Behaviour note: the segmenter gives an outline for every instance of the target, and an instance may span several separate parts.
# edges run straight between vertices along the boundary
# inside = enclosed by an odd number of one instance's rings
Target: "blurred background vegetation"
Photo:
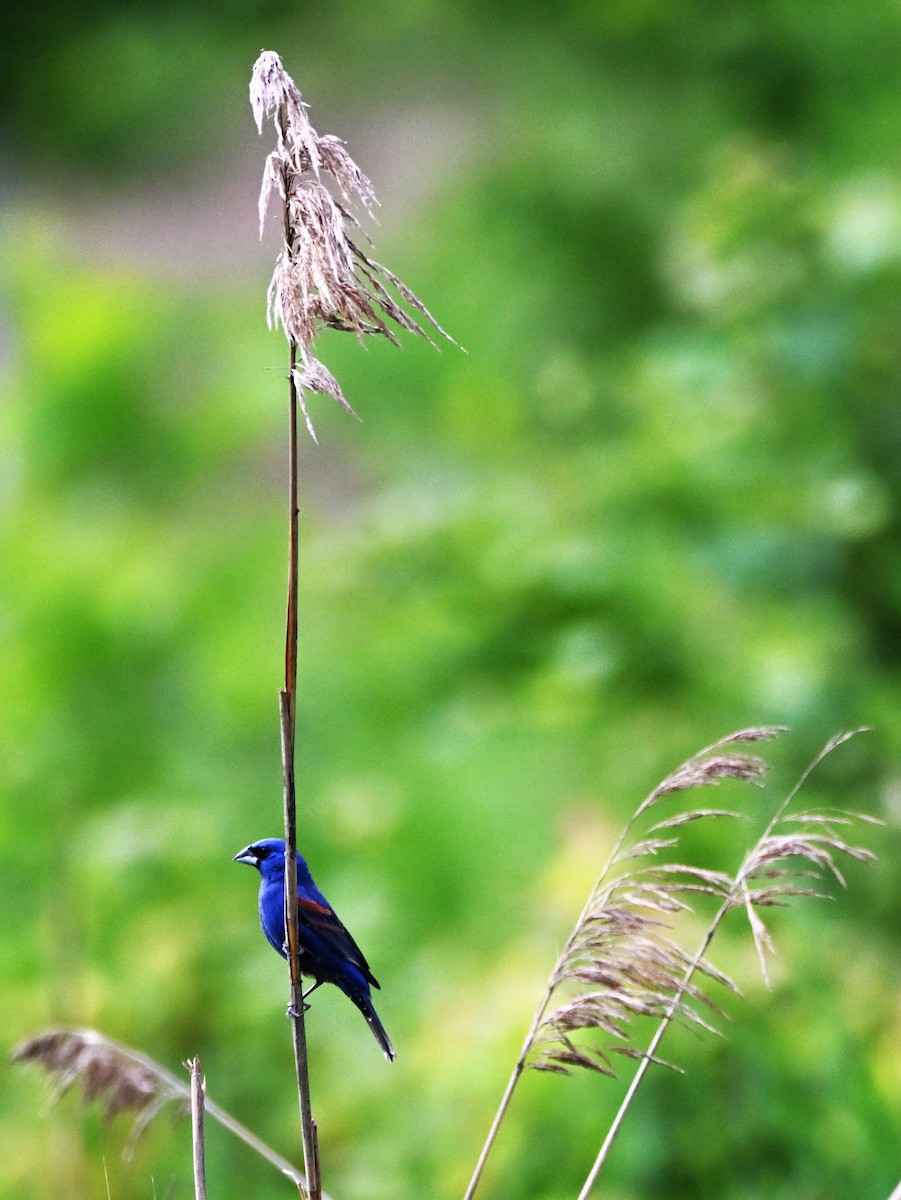
[[[839,905],[799,906],[774,921],[781,952],[767,994],[738,919],[714,955],[742,984],[726,1039],[677,1037],[668,1050],[689,1072],[653,1076],[628,1122],[603,1193],[611,1199],[885,1197],[901,1174],[899,763],[901,159],[897,5],[786,0],[564,0],[555,6],[413,0],[317,5],[49,2],[18,6],[0,46],[3,161],[0,503],[3,651],[0,661],[0,876],[4,1046],[54,1022],[96,1026],[173,1067],[199,1053],[213,1097],[299,1160],[283,967],[256,929],[256,881],[230,859],[243,844],[281,829],[277,705],[283,639],[285,344],[263,321],[277,228],[257,244],[256,198],[264,155],[246,100],[250,67],[261,47],[278,50],[311,105],[314,126],[344,136],[384,202],[375,253],[408,281],[467,350],[359,346],[335,333],[319,344],[363,422],[313,400],[320,446],[304,446],[300,750],[301,842],[318,879],[367,952],[383,985],[378,1007],[400,1055],[389,1070],[353,1007],[331,988],[317,995],[308,1025],[326,1186],[338,1199],[460,1195],[546,975],[621,821],[664,773],[704,744],[749,722],[785,722],[769,790],[732,795],[759,823],[830,734],[861,722],[874,728],[828,761],[806,795],[884,816],[877,868],[853,871]],[[126,1164],[127,1121],[106,1129],[71,1096],[48,1114],[45,1081],[7,1065],[0,1100],[0,1194],[16,1198],[189,1197],[188,1126],[162,1117]],[[484,1186],[488,1196],[573,1197],[623,1089],[602,1079],[527,1077]],[[214,1127],[208,1132],[211,1197],[286,1197],[291,1187]],[[697,837],[704,865],[734,868],[737,845]]]

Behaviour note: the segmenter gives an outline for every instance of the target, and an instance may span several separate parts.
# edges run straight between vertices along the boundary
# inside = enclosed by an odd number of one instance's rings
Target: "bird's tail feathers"
[[[356,1005],[360,1009],[380,1046],[387,1061],[395,1061],[396,1054],[392,1044],[368,996],[352,996],[351,998]]]

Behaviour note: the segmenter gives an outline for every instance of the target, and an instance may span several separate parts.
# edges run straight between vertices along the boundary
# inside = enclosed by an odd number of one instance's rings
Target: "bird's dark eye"
[[[270,848],[262,845],[256,845],[251,848],[258,860],[263,860],[269,857],[270,853]]]

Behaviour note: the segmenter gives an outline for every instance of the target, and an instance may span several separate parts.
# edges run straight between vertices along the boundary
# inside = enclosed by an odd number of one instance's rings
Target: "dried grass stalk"
[[[55,1100],[80,1083],[85,1103],[99,1102],[108,1121],[123,1113],[132,1114],[137,1118],[129,1140],[129,1153],[146,1127],[167,1103],[174,1103],[182,1116],[190,1110],[190,1093],[188,1088],[152,1061],[134,1053],[92,1030],[75,1030],[52,1029],[43,1032],[18,1045],[12,1052],[13,1061],[37,1064],[56,1082]]]
[[[11,1056],[14,1061],[33,1064],[42,1068],[56,1084],[55,1100],[74,1086],[81,1085],[85,1103],[96,1101],[102,1104],[107,1121],[121,1114],[132,1114],[136,1118],[125,1149],[126,1157],[132,1153],[142,1133],[161,1110],[171,1102],[180,1116],[191,1110],[191,1088],[153,1059],[94,1030],[48,1029],[15,1047]],[[204,1094],[204,1111],[294,1182],[301,1193],[306,1188],[304,1174]]]
[[[783,803],[762,835],[749,851],[737,872],[727,900],[727,908],[743,908],[747,914],[763,977],[769,987],[767,956],[774,952],[774,943],[758,909],[785,905],[792,897],[803,896],[822,898],[828,896],[816,882],[831,876],[842,888],[847,885],[838,860],[844,858],[862,862],[873,862],[877,856],[867,848],[850,843],[843,832],[855,824],[881,824],[876,819],[854,812],[788,812],[789,808],[817,765],[834,750],[862,730],[854,730],[835,736],[821,751]]]
[[[574,1066],[614,1074],[611,1054],[635,1056],[636,1018],[645,1017],[656,1021],[676,1019],[712,1031],[710,1017],[718,1011],[702,987],[685,981],[689,972],[735,991],[735,985],[703,957],[696,960],[677,941],[669,927],[676,914],[691,911],[697,896],[711,896],[721,904],[730,893],[733,881],[729,875],[679,862],[655,860],[677,853],[682,828],[699,821],[740,817],[734,809],[699,806],[668,814],[648,826],[645,819],[666,801],[699,788],[719,785],[724,779],[759,783],[767,767],[761,757],[734,749],[776,736],[779,727],[755,727],[734,733],[687,760],[661,782],[638,807],[621,834],[553,971],[537,1025],[525,1048],[524,1065],[537,1069],[569,1072]],[[574,1056],[571,1033],[592,1029],[600,1039]]]
[[[206,1086],[199,1057],[195,1057],[184,1064],[190,1075],[191,1081],[192,1153],[194,1176],[195,1200],[207,1200],[206,1184],[204,1119]]]
[[[741,748],[774,737],[783,727],[754,727],[732,734],[689,759],[662,781],[636,809],[619,837],[554,968],[476,1166],[464,1200],[471,1199],[521,1073],[526,1067],[564,1075],[580,1068],[614,1076],[614,1055],[639,1061],[617,1115],[608,1130],[578,1200],[587,1200],[634,1096],[650,1065],[663,1062],[657,1052],[663,1036],[673,1019],[714,1032],[713,1020],[720,1011],[707,992],[711,983],[735,991],[735,984],[705,957],[725,915],[736,907],[745,909],[766,979],[766,954],[774,947],[759,911],[801,895],[821,896],[824,875],[845,884],[838,860],[843,857],[865,862],[873,860],[872,852],[847,840],[847,830],[859,817],[853,813],[787,812],[804,783],[823,758],[854,734],[841,734],[826,745],[781,805],[734,875],[676,861],[681,830],[693,822],[740,815],[729,808],[691,807],[653,819],[660,805],[676,795],[729,780],[761,782],[767,765]],[[682,948],[672,929],[673,918],[691,910],[699,897],[711,897],[717,907],[695,952]],[[637,1042],[638,1018],[649,1018],[657,1027],[645,1046]]]

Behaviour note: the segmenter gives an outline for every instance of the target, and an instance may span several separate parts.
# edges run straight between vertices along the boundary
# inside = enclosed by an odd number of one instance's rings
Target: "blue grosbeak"
[[[297,853],[297,867],[300,962],[302,973],[314,978],[314,983],[305,996],[327,981],[338,986],[361,1011],[388,1060],[393,1061],[396,1054],[372,1004],[370,986],[380,987],[361,951],[313,880],[305,859]],[[285,841],[270,837],[249,845],[236,855],[234,861],[256,867],[260,873],[259,909],[262,928],[267,939],[276,951],[286,958],[286,934],[284,914],[285,868]]]

